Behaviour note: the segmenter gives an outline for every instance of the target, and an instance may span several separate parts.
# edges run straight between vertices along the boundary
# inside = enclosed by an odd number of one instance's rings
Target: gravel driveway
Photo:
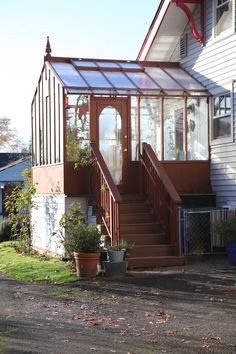
[[[213,353],[231,354],[236,353],[236,267],[230,267],[224,259],[212,259],[189,266],[147,271],[133,271],[121,278],[108,278],[102,277],[92,281],[84,280],[76,283],[64,285],[39,285],[22,283],[8,279],[4,274],[0,272],[0,353],[51,353],[55,354],[66,353],[120,353],[125,354],[166,353],[170,354]]]

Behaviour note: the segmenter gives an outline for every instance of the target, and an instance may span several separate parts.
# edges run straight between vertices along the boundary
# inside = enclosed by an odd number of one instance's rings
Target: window
[[[227,93],[219,96],[218,96],[213,99],[213,139],[217,139],[221,138],[230,137],[231,135],[231,101],[230,92]]]
[[[233,22],[233,18],[232,13],[233,13],[232,8],[232,0],[216,0],[216,4],[215,21],[215,35],[217,36],[223,33],[232,29]]]

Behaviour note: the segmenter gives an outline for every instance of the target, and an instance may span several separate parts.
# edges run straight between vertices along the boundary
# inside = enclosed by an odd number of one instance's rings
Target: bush
[[[236,242],[236,216],[231,216],[227,218],[227,219],[219,221],[216,225],[215,228],[216,232],[221,236],[225,243],[232,242]]]
[[[11,223],[9,218],[1,216],[0,219],[0,242],[2,242],[10,240],[11,236]]]
[[[83,214],[80,209],[80,203],[75,203],[62,217],[60,221],[60,226],[65,230],[65,234],[62,233],[62,243],[64,247],[66,255],[72,258],[73,252],[78,252],[91,253],[96,252],[100,249],[101,239],[101,235],[96,226],[92,225],[87,225]]]

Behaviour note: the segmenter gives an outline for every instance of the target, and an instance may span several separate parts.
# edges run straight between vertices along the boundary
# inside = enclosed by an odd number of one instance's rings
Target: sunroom
[[[117,243],[122,237],[127,239],[143,228],[143,235],[158,233],[151,225],[150,230],[140,227],[141,214],[134,216],[135,204],[150,202],[153,224],[158,218],[166,235],[165,243],[171,246],[167,253],[176,258],[179,254],[179,244],[177,218],[177,209],[181,202],[179,193],[210,192],[209,169],[209,145],[208,138],[209,93],[203,86],[181,68],[178,63],[145,62],[114,60],[68,58],[52,57],[49,52],[45,58],[45,62],[32,104],[33,180],[36,186],[38,201],[50,210],[50,202],[60,211],[54,214],[55,221],[45,222],[45,240],[37,245],[43,249],[48,237],[52,239],[50,233],[55,235],[59,216],[70,204],[69,200],[80,199],[86,210],[88,204],[93,205],[98,219],[104,224],[104,228],[113,243]],[[92,163],[88,166],[86,161],[88,150]],[[140,250],[134,252],[134,258],[141,258]],[[36,222],[39,216],[35,211]],[[53,251],[57,251],[54,244]],[[37,235],[37,226],[34,231]]]

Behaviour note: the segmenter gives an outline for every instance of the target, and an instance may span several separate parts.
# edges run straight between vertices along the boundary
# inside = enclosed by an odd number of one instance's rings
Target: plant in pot
[[[101,235],[99,231],[96,226],[92,225],[88,225],[85,221],[83,214],[80,209],[80,203],[75,203],[73,207],[68,210],[61,218],[60,225],[65,231],[62,242],[67,256],[71,257],[73,256],[75,260],[76,268],[77,275],[81,277],[92,277],[96,276],[97,270],[97,264],[100,258]]]
[[[107,276],[117,276],[122,275],[126,272],[128,263],[125,259],[127,254],[131,252],[133,248],[133,244],[132,244],[125,240],[121,240],[118,244],[115,245],[107,246],[108,261],[105,261],[104,264],[105,272]]]
[[[120,262],[124,261],[127,254],[131,253],[132,250],[134,245],[123,239],[116,245],[107,246],[107,250],[108,256],[110,262]]]
[[[216,231],[221,237],[224,242],[226,248],[227,256],[227,257],[229,261],[232,265],[236,265],[236,216],[229,216],[227,219],[219,221],[216,225],[215,228]]]

